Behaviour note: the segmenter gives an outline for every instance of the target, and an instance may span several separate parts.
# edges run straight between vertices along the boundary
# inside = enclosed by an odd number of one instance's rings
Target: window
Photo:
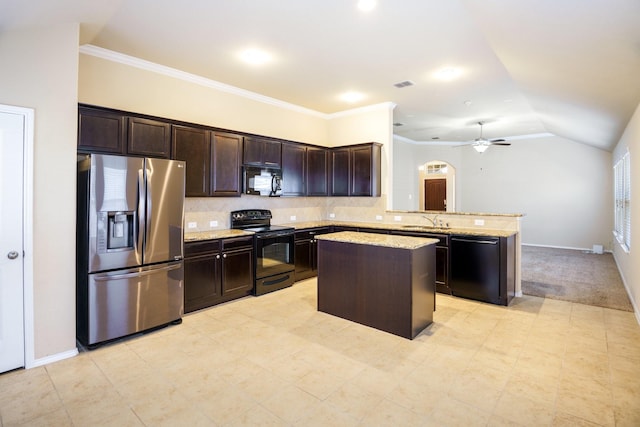
[[[628,151],[614,166],[615,217],[614,224],[614,235],[627,253],[630,249],[631,225],[630,202],[630,156]]]

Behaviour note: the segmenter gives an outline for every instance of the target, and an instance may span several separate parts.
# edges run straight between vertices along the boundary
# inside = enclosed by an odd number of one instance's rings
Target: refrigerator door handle
[[[138,170],[138,198],[137,221],[137,226],[135,242],[135,251],[140,264],[144,262],[142,254],[143,254],[143,249],[145,230],[146,205],[145,200],[145,185],[144,166]]]
[[[139,271],[138,270],[127,273],[108,275],[110,274],[98,274],[93,277],[96,282],[104,281],[108,281],[138,277],[140,277],[158,273],[158,272],[175,270],[181,267],[181,263],[176,263],[159,268],[155,268]]]

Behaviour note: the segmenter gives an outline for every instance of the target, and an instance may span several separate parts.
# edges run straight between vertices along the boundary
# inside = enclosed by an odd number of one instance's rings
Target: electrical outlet
[[[394,216],[394,221],[402,221],[402,217],[400,216]]]
[[[197,228],[197,222],[188,222],[188,225],[187,225],[189,229],[192,229]]]
[[[213,220],[209,222],[209,226],[212,227],[217,227],[218,225],[218,221],[214,220]]]
[[[485,225],[485,221],[482,219],[475,219],[474,221],[474,225],[479,226],[483,226]]]
[[[376,215],[376,220],[381,220],[383,219],[382,215]]]
[[[335,213],[330,213],[329,216],[329,218],[333,219],[334,217],[335,219]]]
[[[296,217],[295,215],[291,215],[290,218],[291,221],[296,221]]]

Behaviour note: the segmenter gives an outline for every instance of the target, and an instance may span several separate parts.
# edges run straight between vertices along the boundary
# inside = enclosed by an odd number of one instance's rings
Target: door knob
[[[7,255],[8,258],[12,260],[17,258],[19,255],[20,254],[16,251],[10,251]]]

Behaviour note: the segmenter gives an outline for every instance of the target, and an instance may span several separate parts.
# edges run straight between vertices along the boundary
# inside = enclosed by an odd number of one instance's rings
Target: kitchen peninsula
[[[433,321],[433,313],[435,306],[435,249],[436,239],[343,231],[317,236],[318,244],[318,310],[352,321],[410,339],[414,338]]]

